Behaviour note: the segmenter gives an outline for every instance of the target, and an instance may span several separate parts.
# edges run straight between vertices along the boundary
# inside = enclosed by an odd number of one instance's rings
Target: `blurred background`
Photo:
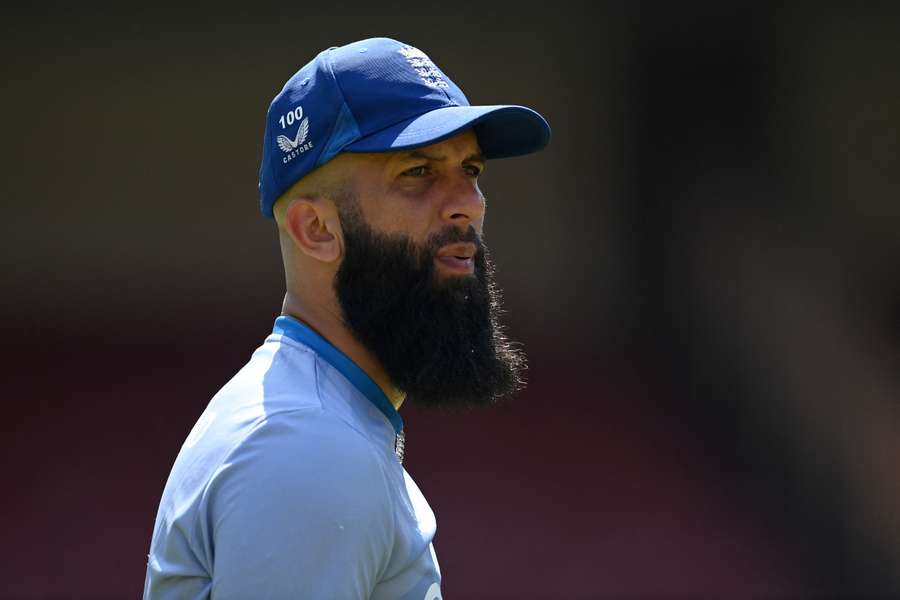
[[[555,138],[541,154],[492,162],[482,181],[489,203],[486,232],[505,292],[508,329],[530,354],[529,387],[514,403],[465,416],[432,415],[406,405],[407,465],[439,519],[436,542],[446,598],[737,598],[888,597],[900,595],[900,80],[900,19],[892,5],[637,1],[628,3],[456,4],[237,3],[95,8],[49,4],[8,9],[2,21],[2,216],[0,232],[4,489],[0,514],[0,598],[135,598],[141,593],[152,527],[163,486],[180,445],[210,398],[263,341],[280,309],[284,283],[274,225],[258,213],[257,176],[266,107],[287,78],[321,49],[378,34],[421,47],[477,103],[525,103],[549,118]]]

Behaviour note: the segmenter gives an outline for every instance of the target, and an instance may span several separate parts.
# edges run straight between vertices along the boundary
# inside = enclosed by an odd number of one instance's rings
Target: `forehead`
[[[424,146],[410,150],[402,150],[390,153],[401,156],[418,151],[422,153],[439,156],[445,156],[443,155],[466,157],[472,154],[481,154],[481,149],[478,145],[478,139],[470,128],[464,131],[430,146]]]
[[[372,176],[382,175],[409,161],[427,159],[441,162],[458,163],[468,160],[483,160],[476,135],[472,130],[468,129],[451,137],[433,144],[409,149],[375,153],[341,153],[329,162],[329,169],[338,179],[366,179]]]
[[[469,129],[436,143],[426,146],[383,153],[380,154],[384,162],[389,163],[411,159],[427,158],[432,160],[441,161],[458,162],[473,158],[480,158],[481,153],[477,138],[473,131]]]
[[[468,129],[453,136],[430,145],[379,153],[385,160],[393,160],[407,157],[411,155],[424,155],[445,157],[449,159],[465,158],[471,155],[480,155],[480,149],[476,135],[472,130]]]

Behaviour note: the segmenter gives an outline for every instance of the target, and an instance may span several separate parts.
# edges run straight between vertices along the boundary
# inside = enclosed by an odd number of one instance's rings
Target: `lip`
[[[477,250],[475,244],[466,242],[461,242],[459,243],[451,244],[441,247],[437,253],[437,258],[450,257],[455,257],[471,259],[475,254]]]
[[[470,243],[455,243],[442,247],[438,252],[435,259],[437,263],[450,272],[466,274],[470,274],[474,272],[474,256],[477,251],[476,245]]]

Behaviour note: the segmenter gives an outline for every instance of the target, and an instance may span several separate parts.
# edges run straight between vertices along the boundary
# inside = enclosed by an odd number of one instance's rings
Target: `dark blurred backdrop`
[[[900,175],[900,21],[890,4],[823,5],[719,2],[346,4],[287,2],[90,8],[45,3],[34,9],[7,8],[2,23],[2,218],[0,232],[4,489],[0,526],[0,598],[132,598],[140,595],[154,517],[166,477],[180,445],[211,396],[250,357],[280,309],[283,281],[275,228],[258,213],[257,174],[266,107],[288,76],[323,48],[380,34],[423,48],[475,103],[520,103],[544,113],[555,138],[544,153],[491,163],[483,181],[489,204],[486,232],[505,292],[509,330],[530,352],[529,388],[515,403],[466,416],[431,415],[406,406],[407,464],[438,516],[437,548],[447,598],[761,598],[893,596],[900,592]]]

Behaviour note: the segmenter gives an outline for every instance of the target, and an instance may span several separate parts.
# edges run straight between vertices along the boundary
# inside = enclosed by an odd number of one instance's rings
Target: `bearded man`
[[[487,160],[536,152],[550,141],[548,123],[533,110],[513,105],[471,106],[457,86],[419,49],[388,38],[373,38],[325,50],[288,80],[269,107],[260,174],[261,212],[277,222],[288,290],[274,329],[240,372],[215,395],[184,443],[166,484],[153,532],[144,591],[146,600],[297,598],[439,599],[441,577],[432,541],[436,527],[431,509],[402,465],[403,425],[398,409],[406,400],[430,407],[483,406],[512,395],[520,387],[524,356],[506,339],[498,323],[499,300],[482,234],[486,203],[477,182]]]

